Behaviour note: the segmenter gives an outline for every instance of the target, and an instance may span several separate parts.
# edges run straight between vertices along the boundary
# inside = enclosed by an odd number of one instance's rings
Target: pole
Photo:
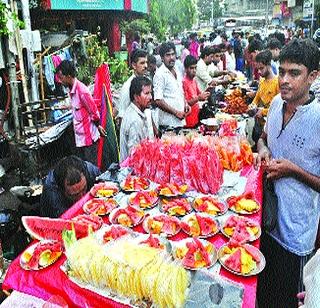
[[[314,14],[315,6],[314,8],[315,4],[315,2],[316,1],[312,0],[312,15],[311,24],[310,35],[311,39],[313,36],[314,20]]]
[[[269,0],[266,0],[266,32],[268,28],[268,22],[269,22],[268,18],[269,14]]]
[[[212,0],[211,11],[211,23],[213,29],[214,21],[213,23],[214,9],[214,0]]]
[[[5,45],[8,61],[9,83],[10,83],[11,97],[12,110],[14,121],[15,134],[16,140],[20,140],[21,135],[20,134],[20,125],[18,111],[18,105],[20,105],[19,93],[18,88],[18,82],[16,76],[16,65],[15,58],[14,54],[10,52],[7,39],[5,39]]]
[[[18,25],[14,25],[14,31],[15,39],[17,50],[19,63],[21,76],[22,86],[25,103],[29,103],[29,97],[26,79],[25,74],[24,64],[22,50],[22,46],[20,30],[17,26]],[[18,15],[18,11],[17,4],[16,0],[11,0],[11,11],[16,14],[17,17]],[[32,120],[30,119],[28,120],[29,126],[32,126]]]
[[[22,0],[21,3],[22,13],[26,31],[29,35],[29,39],[27,51],[27,57],[29,66],[28,68],[30,73],[31,89],[31,100],[33,101],[37,101],[39,97],[38,93],[38,89],[36,76],[33,64],[34,60],[35,60],[30,37],[32,35],[30,18],[29,1],[30,0]]]

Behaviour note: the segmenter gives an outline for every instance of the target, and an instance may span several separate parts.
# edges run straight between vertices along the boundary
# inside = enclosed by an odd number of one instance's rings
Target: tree
[[[148,19],[152,32],[156,35],[159,40],[163,40],[167,32],[171,34],[176,34],[186,29],[191,28],[194,22],[196,17],[196,4],[194,0],[151,0],[150,10],[150,14]]]
[[[218,0],[198,0],[197,5],[198,6],[199,18],[202,21],[209,21],[213,16],[213,18],[217,18],[222,16],[222,8],[220,4],[222,2]],[[212,11],[213,9],[213,13]]]

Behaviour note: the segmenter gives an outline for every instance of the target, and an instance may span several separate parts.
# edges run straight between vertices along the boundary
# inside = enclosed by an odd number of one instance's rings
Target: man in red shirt
[[[191,108],[190,113],[186,117],[186,127],[194,127],[198,124],[199,120],[199,113],[200,107],[198,102],[206,100],[210,94],[209,92],[201,92],[195,79],[196,74],[197,60],[194,56],[188,55],[185,59],[184,63],[185,71],[185,75],[183,81],[183,87],[185,99],[187,103]]]

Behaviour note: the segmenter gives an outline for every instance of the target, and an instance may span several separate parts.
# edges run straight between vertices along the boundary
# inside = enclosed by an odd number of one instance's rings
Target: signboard
[[[148,1],[146,0],[131,0],[132,6],[132,11],[134,11],[144,13],[148,13]]]
[[[311,18],[313,14],[313,1],[311,0],[305,0],[303,6],[303,18]]]
[[[290,8],[291,7],[295,7],[296,5],[296,0],[288,0],[288,7]]]
[[[124,0],[51,0],[51,10],[124,10]]]

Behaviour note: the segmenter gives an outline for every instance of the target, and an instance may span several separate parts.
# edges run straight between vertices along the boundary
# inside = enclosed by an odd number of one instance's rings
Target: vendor
[[[74,65],[71,61],[65,60],[60,63],[56,70],[59,78],[63,85],[69,88],[70,92],[71,103],[73,118],[73,124],[75,136],[75,141],[78,152],[78,156],[85,160],[95,164],[97,163],[97,143],[100,137],[107,135],[104,129],[100,124],[100,115],[96,104],[87,86],[81,82],[76,77],[76,69]]]
[[[151,102],[152,98],[152,84],[149,78],[140,76],[133,79],[130,86],[130,97],[131,103],[125,111],[120,130],[120,161],[125,160],[128,156],[131,150],[134,146],[138,144],[144,139],[150,136],[150,131],[154,131],[156,133],[152,118],[150,116],[150,121],[148,120],[148,116],[145,111],[149,106]],[[152,116],[150,112],[149,115]]]
[[[68,209],[76,202],[87,193],[88,190],[93,186],[95,179],[100,173],[99,169],[91,163],[82,160],[75,156],[70,156],[61,160],[54,169],[49,172],[44,182],[43,191],[40,202],[40,215],[53,218],[58,217]]]
[[[197,65],[197,59],[191,55],[187,55],[184,62],[185,72],[185,76],[183,80],[183,85],[184,95],[188,105],[191,107],[191,111],[186,117],[186,127],[194,127],[198,124],[199,120],[199,111],[200,109],[199,102],[204,101],[209,98],[210,92],[207,91],[203,92],[200,90],[196,80],[195,80]]]
[[[252,103],[249,107],[251,113],[255,115],[255,124],[252,138],[256,143],[260,137],[265,122],[263,117],[267,116],[268,110],[272,100],[280,91],[278,81],[278,77],[274,75],[271,64],[272,56],[271,52],[268,49],[257,54],[256,59],[256,67],[261,77],[258,89]]]
[[[175,45],[171,42],[166,42],[161,45],[159,51],[163,63],[156,72],[153,79],[154,93],[154,97],[155,103],[158,108],[157,113],[158,111],[157,118],[158,118],[157,125],[160,127],[183,127],[185,124],[185,118],[190,109],[190,108],[186,103],[184,99],[182,84],[182,76],[175,66],[176,62],[176,52]]]

